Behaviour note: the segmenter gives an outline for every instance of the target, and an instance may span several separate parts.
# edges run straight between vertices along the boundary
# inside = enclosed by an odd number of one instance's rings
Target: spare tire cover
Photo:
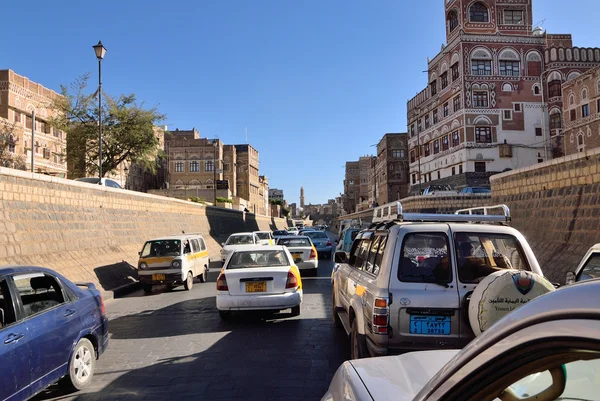
[[[469,321],[474,334],[478,336],[503,317],[532,299],[554,290],[554,286],[542,276],[531,272],[511,269],[499,271],[491,274],[481,281],[473,292],[469,304]]]

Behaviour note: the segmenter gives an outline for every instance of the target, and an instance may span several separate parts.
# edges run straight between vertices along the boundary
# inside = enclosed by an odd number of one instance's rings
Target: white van
[[[150,293],[154,284],[166,284],[168,289],[183,284],[186,290],[191,290],[193,283],[194,277],[198,277],[201,282],[206,282],[210,264],[206,242],[200,234],[183,234],[158,238],[147,241],[139,253],[138,270],[138,276],[144,292]]]

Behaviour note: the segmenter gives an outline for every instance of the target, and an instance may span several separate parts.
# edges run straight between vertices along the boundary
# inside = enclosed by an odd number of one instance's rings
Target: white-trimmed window
[[[205,172],[212,172],[214,169],[214,162],[211,160],[209,160],[205,162]]]
[[[522,111],[522,107],[521,103],[514,103],[514,111],[516,112],[520,112]]]
[[[175,162],[175,172],[184,172],[184,162],[182,161],[179,161]]]
[[[522,25],[523,23],[523,11],[521,10],[504,10],[503,14],[504,18],[504,24],[507,25]]]
[[[503,113],[503,119],[506,121],[512,121],[513,113],[512,115],[513,111],[511,110],[504,110]]]
[[[473,96],[473,107],[478,108],[485,108],[489,107],[488,91],[473,91],[472,98]]]
[[[469,10],[470,22],[489,23],[489,13],[488,9],[484,3],[480,2],[476,2],[471,6]]]
[[[518,55],[515,50],[509,49],[505,49],[500,53],[499,58],[499,71],[500,75],[505,76],[520,76],[520,59]]]
[[[197,161],[191,161],[190,164],[190,172],[199,172],[199,162]]]

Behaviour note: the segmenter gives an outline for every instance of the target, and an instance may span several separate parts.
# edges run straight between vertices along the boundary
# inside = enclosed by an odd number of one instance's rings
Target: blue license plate
[[[450,335],[451,327],[451,316],[418,316],[410,315],[410,333],[413,334],[436,335]]]

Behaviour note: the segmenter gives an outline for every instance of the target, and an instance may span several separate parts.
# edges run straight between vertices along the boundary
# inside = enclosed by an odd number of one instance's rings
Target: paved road
[[[324,394],[335,371],[346,358],[349,345],[343,333],[334,328],[331,322],[331,285],[329,280],[333,262],[321,259],[318,277],[303,277],[304,297],[301,314],[298,318],[290,318],[287,312],[274,316],[237,316],[230,322],[221,321],[215,307],[215,284],[217,269],[211,272],[209,284],[196,283],[189,293],[180,287],[169,293],[161,289],[150,295],[144,295],[141,291],[107,302],[106,307],[110,322],[111,338],[109,348],[98,362],[92,387],[84,392],[68,394],[56,386],[37,396],[35,400],[288,400],[318,400]]]

